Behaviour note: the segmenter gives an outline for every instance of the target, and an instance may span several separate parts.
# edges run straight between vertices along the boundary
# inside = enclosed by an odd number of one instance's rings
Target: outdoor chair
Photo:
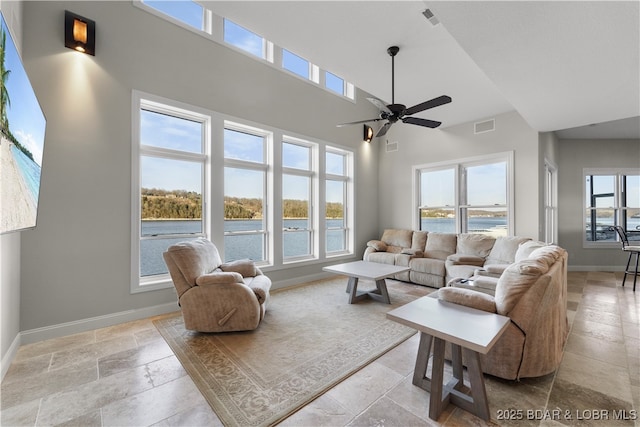
[[[622,285],[624,288],[625,281],[628,274],[629,274],[634,276],[633,286],[633,290],[635,293],[636,285],[636,280],[638,275],[640,274],[638,270],[638,262],[640,255],[640,245],[629,245],[629,240],[626,232],[622,226],[612,226],[611,228],[615,230],[619,236],[622,246],[622,250],[629,253],[628,261],[625,270],[624,279],[623,277]],[[629,268],[632,258],[635,253],[635,270],[630,270]]]

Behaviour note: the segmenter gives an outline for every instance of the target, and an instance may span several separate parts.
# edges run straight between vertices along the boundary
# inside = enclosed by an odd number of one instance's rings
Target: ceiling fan
[[[350,125],[366,123],[372,121],[389,120],[381,128],[376,135],[376,137],[384,136],[392,125],[399,120],[405,123],[417,125],[431,128],[435,128],[441,125],[441,122],[437,121],[414,117],[406,117],[420,112],[452,102],[451,96],[443,95],[408,108],[402,104],[395,104],[394,93],[395,68],[394,63],[395,57],[400,49],[398,46],[391,46],[386,50],[392,59],[392,104],[386,105],[380,100],[376,98],[366,98],[380,110],[380,114],[378,118],[353,122],[345,123],[337,125],[339,127]]]

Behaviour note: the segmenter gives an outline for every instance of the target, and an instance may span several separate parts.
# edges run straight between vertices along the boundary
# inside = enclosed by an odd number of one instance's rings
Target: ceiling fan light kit
[[[441,122],[415,117],[405,117],[452,102],[451,96],[443,95],[413,106],[408,108],[403,104],[395,104],[395,57],[401,49],[397,46],[391,46],[386,50],[392,59],[392,102],[388,105],[376,98],[366,98],[380,110],[380,114],[378,118],[347,123],[336,125],[339,127],[349,125],[386,120],[388,121],[383,125],[375,136],[377,137],[384,136],[392,125],[400,120],[401,122],[431,128],[435,128],[441,125]]]

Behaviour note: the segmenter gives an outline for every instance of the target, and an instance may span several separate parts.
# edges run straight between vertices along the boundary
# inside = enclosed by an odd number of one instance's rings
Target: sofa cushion
[[[509,266],[500,277],[496,286],[495,297],[497,311],[499,314],[506,315],[514,308],[520,299],[527,291],[538,279],[538,278],[549,270],[549,266],[543,261],[538,259],[530,258],[515,263]]]
[[[413,231],[411,249],[418,251],[422,251],[422,253],[425,249],[428,232],[426,231]]]
[[[495,238],[482,234],[463,233],[459,235],[457,239],[456,254],[461,255],[471,255],[483,258],[486,258],[489,254],[495,242]]]
[[[380,240],[381,240],[389,246],[396,246],[402,248],[410,248],[412,245],[412,239],[413,231],[405,229],[386,229],[383,234]]]
[[[523,243],[519,246],[517,250],[514,258],[514,262],[518,262],[523,260],[529,258],[530,254],[536,249],[542,247],[547,246],[547,244],[543,242],[530,240]]]
[[[396,255],[395,253],[385,252],[373,252],[368,255],[367,261],[372,262],[382,263],[384,264],[395,265],[395,261]]]
[[[448,256],[446,261],[450,265],[472,265],[480,267],[484,266],[484,258],[479,256],[463,254],[453,254]]]
[[[514,236],[498,236],[488,256],[487,256],[485,264],[489,265],[494,264],[512,264],[515,260],[515,255],[520,245],[525,242],[530,240],[529,238]]]
[[[546,263],[549,268],[552,264],[556,262],[557,259],[561,257],[564,250],[559,247],[555,245],[548,245],[546,246],[540,247],[532,251],[530,255],[529,254],[529,259],[537,259]]]
[[[409,266],[413,271],[435,275],[440,276],[444,278],[445,274],[445,261],[437,259],[429,258],[414,258],[409,261]]]
[[[371,241],[367,242],[367,246],[379,251],[383,252],[387,250],[387,244],[380,240],[369,240]]]
[[[456,246],[457,236],[453,233],[448,233],[428,232],[424,255],[425,257],[444,260],[450,255],[456,253]]]
[[[480,292],[468,289],[452,287],[444,287],[437,291],[438,298],[442,300],[461,305],[493,313],[496,313],[496,305],[493,297],[487,294]]]

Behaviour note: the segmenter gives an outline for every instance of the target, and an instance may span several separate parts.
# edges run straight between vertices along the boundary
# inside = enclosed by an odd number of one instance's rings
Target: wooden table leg
[[[479,353],[466,348],[463,349],[464,356],[467,362],[467,370],[469,377],[472,399],[473,397],[473,413],[484,420],[490,420],[489,408],[485,385],[480,363],[480,357]]]
[[[432,340],[431,335],[421,332],[413,378],[413,384],[429,392],[431,388],[431,379],[426,375],[431,348]]]
[[[376,290],[381,296],[381,301],[390,304],[390,299],[386,285],[386,279],[383,278],[381,279],[376,280]]]
[[[447,394],[443,395],[444,365],[445,341],[436,337],[434,341],[433,360],[431,380],[430,396],[429,417],[436,421],[440,415],[449,403],[449,395]]]
[[[347,293],[349,293],[349,303],[351,304],[357,301],[357,293],[358,277],[354,277],[350,276],[348,282],[347,289]]]

